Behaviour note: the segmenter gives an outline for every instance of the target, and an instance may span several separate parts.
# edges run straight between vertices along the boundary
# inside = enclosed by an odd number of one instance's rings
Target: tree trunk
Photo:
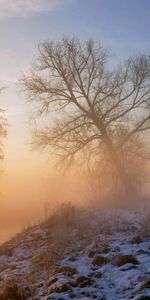
[[[130,180],[130,179],[120,161],[120,159],[117,154],[111,141],[108,136],[105,136],[105,144],[112,162],[115,168],[117,173],[120,180],[121,185],[123,188],[123,196],[122,194],[123,200],[128,204],[126,205],[131,204],[136,202],[134,201],[139,199],[138,193]]]
[[[108,152],[110,158],[115,168],[117,173],[120,180],[121,186],[123,187],[124,193],[120,196],[122,196],[123,200],[125,200],[127,204],[130,203],[130,204],[135,203],[135,200],[139,199],[139,197],[135,188],[130,180],[130,179],[121,163],[120,159],[117,154],[117,152],[116,152],[112,141],[107,132],[105,125],[104,125],[102,120],[99,119],[94,111],[92,110],[92,116],[93,121],[98,129],[102,136],[102,139],[105,145]]]

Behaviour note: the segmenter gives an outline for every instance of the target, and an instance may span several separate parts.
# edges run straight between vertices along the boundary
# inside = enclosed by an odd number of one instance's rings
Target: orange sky
[[[55,190],[54,185],[55,178],[54,173],[52,176],[51,167],[51,159],[48,160],[48,156],[31,150],[30,143],[30,130],[28,124],[28,109],[25,105],[24,96],[17,93],[17,88],[14,83],[1,93],[0,98],[2,106],[6,108],[5,116],[6,116],[8,123],[8,135],[4,142],[4,151],[5,157],[3,162],[1,162],[1,168],[3,171],[0,178],[0,241],[5,238],[3,236],[8,235],[12,232],[13,233],[18,229],[27,224],[38,220],[43,215],[43,201],[49,201],[53,202],[52,195],[56,191],[50,192],[50,191]]]

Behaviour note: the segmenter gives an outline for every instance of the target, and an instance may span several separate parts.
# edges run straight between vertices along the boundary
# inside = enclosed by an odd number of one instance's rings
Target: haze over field
[[[50,207],[64,200],[84,203],[85,199],[84,189],[79,184],[80,175],[79,171],[69,179],[64,177],[64,173],[57,170],[54,166],[54,162],[55,152],[52,156],[49,152],[41,152],[31,151],[30,141],[30,128],[29,117],[31,113],[31,107],[25,103],[25,96],[21,91],[18,81],[23,72],[27,72],[35,56],[38,43],[45,40],[56,40],[61,39],[63,35],[78,37],[83,40],[91,38],[100,42],[109,48],[112,54],[110,62],[110,67],[128,57],[150,52],[150,44],[149,33],[150,21],[149,17],[150,11],[150,4],[149,0],[128,0],[124,1],[116,0],[45,0],[32,0],[28,1],[22,0],[0,0],[0,86],[6,87],[0,95],[0,99],[1,107],[6,108],[5,114],[8,124],[8,135],[4,143],[4,148],[5,158],[1,165],[2,173],[0,179],[0,242],[4,241],[23,227],[36,222],[43,217],[43,205],[45,201],[50,202]],[[148,192],[148,179],[145,185]]]

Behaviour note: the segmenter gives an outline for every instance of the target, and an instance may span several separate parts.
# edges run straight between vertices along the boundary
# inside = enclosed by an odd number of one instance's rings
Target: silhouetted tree
[[[34,131],[33,138],[33,143],[38,147],[54,147],[63,160],[71,160],[82,153],[89,154],[87,162],[95,163],[95,161],[100,163],[104,153],[107,153],[107,157],[120,178],[120,180],[125,187],[129,194],[133,196],[135,192],[129,173],[122,158],[122,152],[126,157],[134,148],[135,154],[138,154],[139,147],[136,145],[142,145],[143,136],[150,128],[150,56],[143,55],[128,59],[121,65],[113,69],[107,67],[108,57],[107,50],[103,48],[100,44],[91,40],[85,42],[81,42],[77,39],[64,39],[59,42],[48,41],[39,45],[37,60],[31,73],[22,77],[22,81],[24,89],[27,93],[29,101],[36,102],[35,117],[48,116],[47,120],[50,124]]]
[[[1,161],[4,157],[3,148],[3,138],[5,138],[7,134],[6,125],[6,118],[5,120],[4,113],[6,111],[2,108],[0,108],[0,159]],[[0,88],[0,94],[1,92],[3,89],[4,88]]]

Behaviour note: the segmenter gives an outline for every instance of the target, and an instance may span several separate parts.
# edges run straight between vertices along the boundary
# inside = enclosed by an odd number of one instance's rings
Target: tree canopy
[[[55,148],[57,154],[64,160],[71,160],[84,151],[88,157],[88,161],[99,161],[102,153],[107,153],[111,163],[117,171],[123,182],[129,182],[124,162],[129,155],[149,157],[145,147],[145,142],[143,137],[147,134],[150,128],[150,56],[145,54],[130,58],[118,66],[113,68],[109,68],[109,58],[108,51],[99,43],[90,40],[83,42],[77,39],[69,39],[63,38],[60,42],[49,41],[41,43],[38,48],[38,56],[33,69],[30,73],[22,77],[22,82],[29,101],[37,103],[34,112],[36,118],[46,116],[48,123],[39,128],[34,131],[33,140],[34,144],[38,147],[51,147]],[[55,121],[51,122],[50,113],[55,113]]]

